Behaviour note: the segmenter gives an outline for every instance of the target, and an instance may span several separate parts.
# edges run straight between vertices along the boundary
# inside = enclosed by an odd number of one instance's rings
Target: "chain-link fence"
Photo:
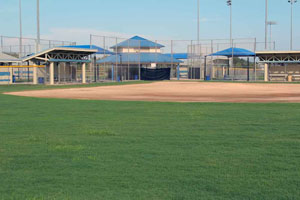
[[[90,35],[90,45],[99,47],[104,49],[91,57],[91,63],[86,66],[86,76],[87,82],[119,81],[142,80],[142,72],[149,69],[159,69],[166,68],[170,69],[170,78],[174,80],[259,80],[263,80],[264,75],[263,66],[258,65],[255,57],[245,58],[236,58],[232,59],[220,56],[209,56],[212,54],[219,51],[233,47],[246,49],[253,52],[265,49],[265,43],[261,42],[257,42],[255,38],[233,39],[232,45],[228,39],[222,39],[202,40],[198,41],[192,40],[158,40],[150,38],[144,38],[136,36],[131,38],[126,38]],[[0,36],[1,42],[0,47],[2,52],[18,57],[23,57],[35,53],[37,48],[36,39],[26,38],[20,38]],[[82,79],[80,66],[73,64],[61,63],[55,69],[57,75],[56,82],[61,83],[69,83],[78,82]],[[42,50],[58,46],[76,45],[76,42],[48,40],[41,39],[40,48]],[[16,77],[22,79],[31,80],[30,72],[24,72],[20,71]],[[47,68],[45,70],[45,82],[49,80]],[[275,50],[275,43],[269,43],[268,46]]]
[[[133,80],[141,79],[141,69],[148,68],[171,68],[171,79],[198,79],[203,80],[207,78],[215,80],[248,80],[259,80],[263,79],[263,67],[256,64],[256,57],[250,57],[248,62],[247,58],[235,58],[231,62],[229,58],[219,56],[217,57],[208,55],[231,47],[247,49],[253,52],[257,51],[264,50],[265,46],[265,42],[257,42],[255,38],[250,38],[234,39],[231,45],[229,40],[222,39],[202,40],[198,41],[192,40],[165,40],[147,39],[136,36],[130,39],[125,38],[91,35],[89,44],[99,46],[105,50],[93,59],[94,72],[92,72],[94,81],[110,81]],[[276,45],[272,42],[267,45],[274,50]]]
[[[0,52],[1,52],[20,58],[37,52],[37,40],[33,38],[24,38],[20,39],[19,37],[0,36]],[[41,38],[39,47],[40,51],[51,48],[55,47],[62,46],[76,45],[76,42],[54,40],[51,40],[42,39]]]

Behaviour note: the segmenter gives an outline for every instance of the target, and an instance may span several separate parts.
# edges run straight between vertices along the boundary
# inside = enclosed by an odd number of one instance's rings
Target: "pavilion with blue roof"
[[[228,61],[229,61],[229,57],[230,58],[237,57],[245,57],[249,58],[247,60],[248,65],[247,66],[247,81],[250,81],[250,66],[249,57],[255,57],[256,55],[255,53],[250,51],[246,49],[240,48],[229,48],[227,49],[213,53],[214,54],[207,55],[210,56],[214,57],[217,56],[223,56],[228,58]],[[205,56],[205,63],[204,72],[205,80],[207,79],[206,74],[206,57],[208,56]],[[229,62],[228,62],[228,70],[227,75],[229,75],[229,72],[230,66]]]
[[[121,77],[116,77],[116,74],[120,75],[126,79],[131,80],[141,76],[141,69],[147,69],[151,70],[160,69],[170,69],[175,66],[175,67],[179,67],[179,65],[182,61],[169,54],[162,54],[161,48],[165,46],[160,44],[146,39],[139,36],[134,36],[134,37],[119,43],[109,48],[113,49],[113,54],[107,57],[105,57],[97,61],[98,66],[99,65],[111,66],[111,71],[110,71],[112,79]]]

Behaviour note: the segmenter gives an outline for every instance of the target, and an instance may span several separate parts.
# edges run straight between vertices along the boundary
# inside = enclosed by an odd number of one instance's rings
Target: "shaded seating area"
[[[249,58],[253,56],[255,61],[256,54],[253,52],[249,50],[241,48],[229,48],[224,50],[216,52],[212,54],[205,56],[204,67],[204,76],[206,81],[207,79],[207,74],[206,76],[207,70],[207,58],[208,56],[213,57],[226,57],[228,60],[227,74],[225,75],[229,76],[230,74],[230,69],[231,67],[234,68],[234,63],[232,62],[231,66],[230,63],[230,59],[237,58],[247,58],[247,81],[250,81],[250,62]]]

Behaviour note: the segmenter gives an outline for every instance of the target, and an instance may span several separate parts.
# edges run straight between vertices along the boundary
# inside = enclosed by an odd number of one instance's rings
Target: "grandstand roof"
[[[118,44],[111,47],[112,49],[119,48],[157,48],[159,49],[164,47],[163,45],[153,42],[144,38],[137,36],[135,36]]]
[[[97,54],[110,54],[110,55],[114,54],[114,53],[108,50],[107,50],[95,45],[75,45],[73,46],[62,46],[68,48],[73,48],[88,49],[96,49],[97,51],[96,55]]]
[[[173,54],[173,58],[178,59],[188,59],[188,54],[186,53],[175,53],[171,54],[166,54],[164,55],[172,56]]]
[[[30,55],[22,59],[23,62],[31,60],[49,61],[58,62],[88,62],[87,57],[86,59],[87,56],[98,52],[97,51],[96,49],[77,48],[65,47],[55,47],[40,52],[35,54]]]
[[[158,53],[143,53],[139,54],[129,53],[120,53],[122,54],[113,55],[97,61],[98,64],[107,63],[112,63],[110,64],[118,63],[118,64],[122,63],[127,64],[125,63],[135,64],[139,64],[139,63],[143,64],[156,63],[160,64],[165,63],[169,64],[174,63],[181,63],[183,62],[179,60],[170,56]]]
[[[9,63],[20,62],[20,59],[17,58],[7,54],[0,52],[0,63]]]
[[[249,57],[257,55],[255,53],[250,51],[246,49],[238,48],[229,48],[209,55],[207,56],[218,56],[235,57]]]

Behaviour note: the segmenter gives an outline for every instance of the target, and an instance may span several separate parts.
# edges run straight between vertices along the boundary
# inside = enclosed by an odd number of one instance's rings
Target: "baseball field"
[[[62,86],[29,86],[24,85],[0,86],[0,199],[52,200],[57,199],[114,199],[118,200],[163,199],[273,199],[300,199],[300,88],[300,84],[268,84],[168,82],[135,82],[131,83],[120,83]]]

